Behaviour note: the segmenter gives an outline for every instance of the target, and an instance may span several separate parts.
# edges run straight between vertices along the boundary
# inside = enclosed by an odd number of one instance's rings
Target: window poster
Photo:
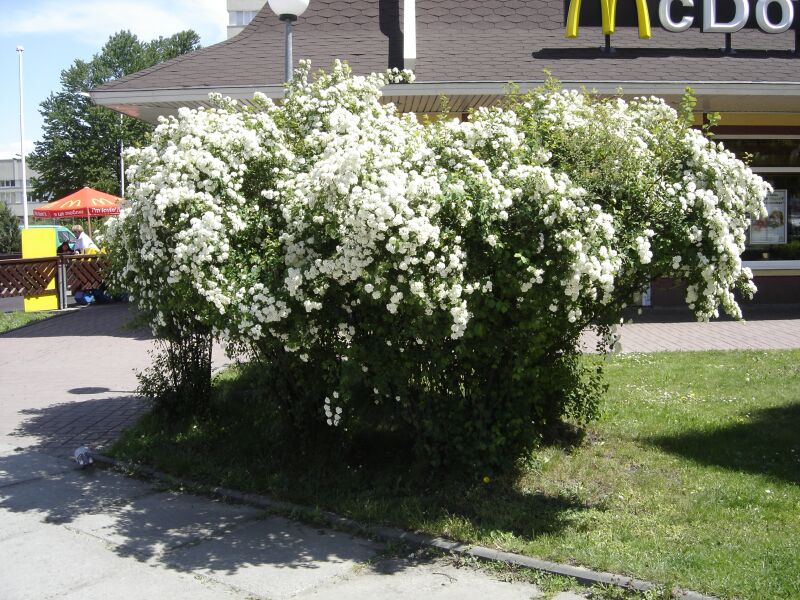
[[[750,244],[782,244],[786,243],[786,224],[787,202],[788,193],[786,189],[776,189],[766,196],[765,203],[767,213],[765,217],[753,221],[750,230]]]

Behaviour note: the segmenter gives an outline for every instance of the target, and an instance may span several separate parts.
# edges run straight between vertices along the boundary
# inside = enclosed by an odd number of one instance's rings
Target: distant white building
[[[5,203],[18,218],[22,219],[23,215],[22,167],[20,158],[10,158],[8,159],[0,159],[0,202]],[[31,170],[26,164],[26,170],[28,193],[28,216],[32,217],[33,209],[40,201],[34,200],[31,194],[31,180],[37,177],[38,173]]]
[[[228,40],[243,30],[258,13],[265,3],[265,0],[227,0],[227,8],[229,16],[227,31]]]

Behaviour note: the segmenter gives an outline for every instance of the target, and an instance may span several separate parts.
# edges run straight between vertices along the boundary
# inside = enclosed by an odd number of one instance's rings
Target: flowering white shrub
[[[217,327],[233,302],[231,276],[247,258],[238,253],[237,239],[245,235],[245,225],[259,209],[242,193],[243,180],[250,163],[267,160],[275,166],[293,159],[282,144],[269,142],[282,136],[271,117],[274,106],[264,100],[259,113],[245,116],[238,112],[235,103],[218,97],[211,97],[217,108],[202,111],[180,109],[178,117],[162,118],[148,147],[128,151],[129,207],[123,210],[118,221],[110,221],[107,237],[120,259],[117,276],[150,319],[155,332],[170,325],[170,314],[176,311],[193,315],[193,320],[211,328]]]
[[[618,99],[600,102],[578,92],[553,91],[518,103],[521,112],[530,114],[529,121],[554,155],[552,164],[563,169],[584,188],[613,216],[619,232],[616,248],[626,256],[622,273],[629,279],[631,269],[645,276],[644,283],[657,275],[669,275],[688,283],[687,303],[700,320],[718,316],[720,306],[733,317],[740,318],[741,312],[732,294],[737,289],[749,297],[755,290],[749,270],[743,269],[739,257],[743,251],[749,216],[760,216],[764,210],[763,199],[770,187],[720,144],[707,139],[701,132],[682,123],[676,112],[659,98],[641,98],[628,103]]]
[[[131,204],[108,234],[118,256],[116,274],[121,285],[132,292],[157,333],[200,328],[224,337],[263,361],[276,397],[297,425],[326,424],[344,431],[365,428],[413,429],[418,449],[437,461],[497,461],[518,451],[565,416],[590,418],[599,389],[598,376],[585,373],[577,360],[579,335],[594,326],[612,343],[623,306],[653,278],[668,275],[687,282],[687,304],[701,320],[717,316],[719,308],[739,317],[734,292],[753,293],[752,277],[739,260],[750,215],[761,215],[768,186],[730,153],[694,130],[660,99],[604,100],[551,86],[531,95],[510,98],[507,106],[477,109],[466,122],[443,119],[425,125],[381,102],[380,88],[389,81],[410,79],[408,72],[356,77],[341,63],[309,80],[309,65],[301,64],[280,107],[259,96],[250,110],[215,96],[212,109],[186,110],[158,125],[150,147],[131,153]]]

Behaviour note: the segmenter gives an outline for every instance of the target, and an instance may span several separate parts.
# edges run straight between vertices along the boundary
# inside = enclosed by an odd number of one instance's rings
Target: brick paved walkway
[[[695,351],[708,350],[789,349],[800,348],[800,305],[785,305],[768,307],[744,306],[745,321],[722,320],[705,323],[695,322],[687,310],[646,310],[642,315],[633,315],[634,323],[624,325],[621,329],[622,352]],[[588,346],[594,338],[588,334],[584,339]]]
[[[85,307],[0,335],[0,370],[3,393],[0,397],[0,442],[41,451],[56,456],[71,456],[75,448],[83,444],[99,449],[117,438],[121,431],[133,423],[147,408],[144,401],[133,395],[138,383],[135,374],[149,366],[155,342],[147,329],[133,328],[128,304],[120,303]],[[221,347],[214,346],[214,364],[217,368],[228,361]]]
[[[153,347],[153,340],[146,330],[129,328],[128,306],[124,303],[100,306],[92,306],[46,320],[0,336],[0,370],[2,374],[3,394],[0,398],[0,441],[18,447],[26,447],[61,456],[70,455],[78,445],[87,444],[94,448],[101,447],[117,437],[122,429],[135,421],[145,408],[144,402],[132,395],[137,384],[134,371],[144,369],[149,363],[148,351]]]
[[[622,326],[622,352],[688,351],[703,350],[766,349],[785,349],[800,348],[800,319],[793,320],[766,320],[739,322],[728,321],[703,323],[638,323]]]

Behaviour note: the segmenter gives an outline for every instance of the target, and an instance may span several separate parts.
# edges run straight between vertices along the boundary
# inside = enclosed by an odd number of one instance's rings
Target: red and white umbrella
[[[45,205],[34,209],[33,213],[35,217],[56,219],[61,218],[88,218],[89,235],[91,238],[91,217],[105,217],[118,215],[120,210],[119,205],[122,199],[116,196],[95,190],[89,187],[85,187],[80,190],[63,198],[56,200]]]

